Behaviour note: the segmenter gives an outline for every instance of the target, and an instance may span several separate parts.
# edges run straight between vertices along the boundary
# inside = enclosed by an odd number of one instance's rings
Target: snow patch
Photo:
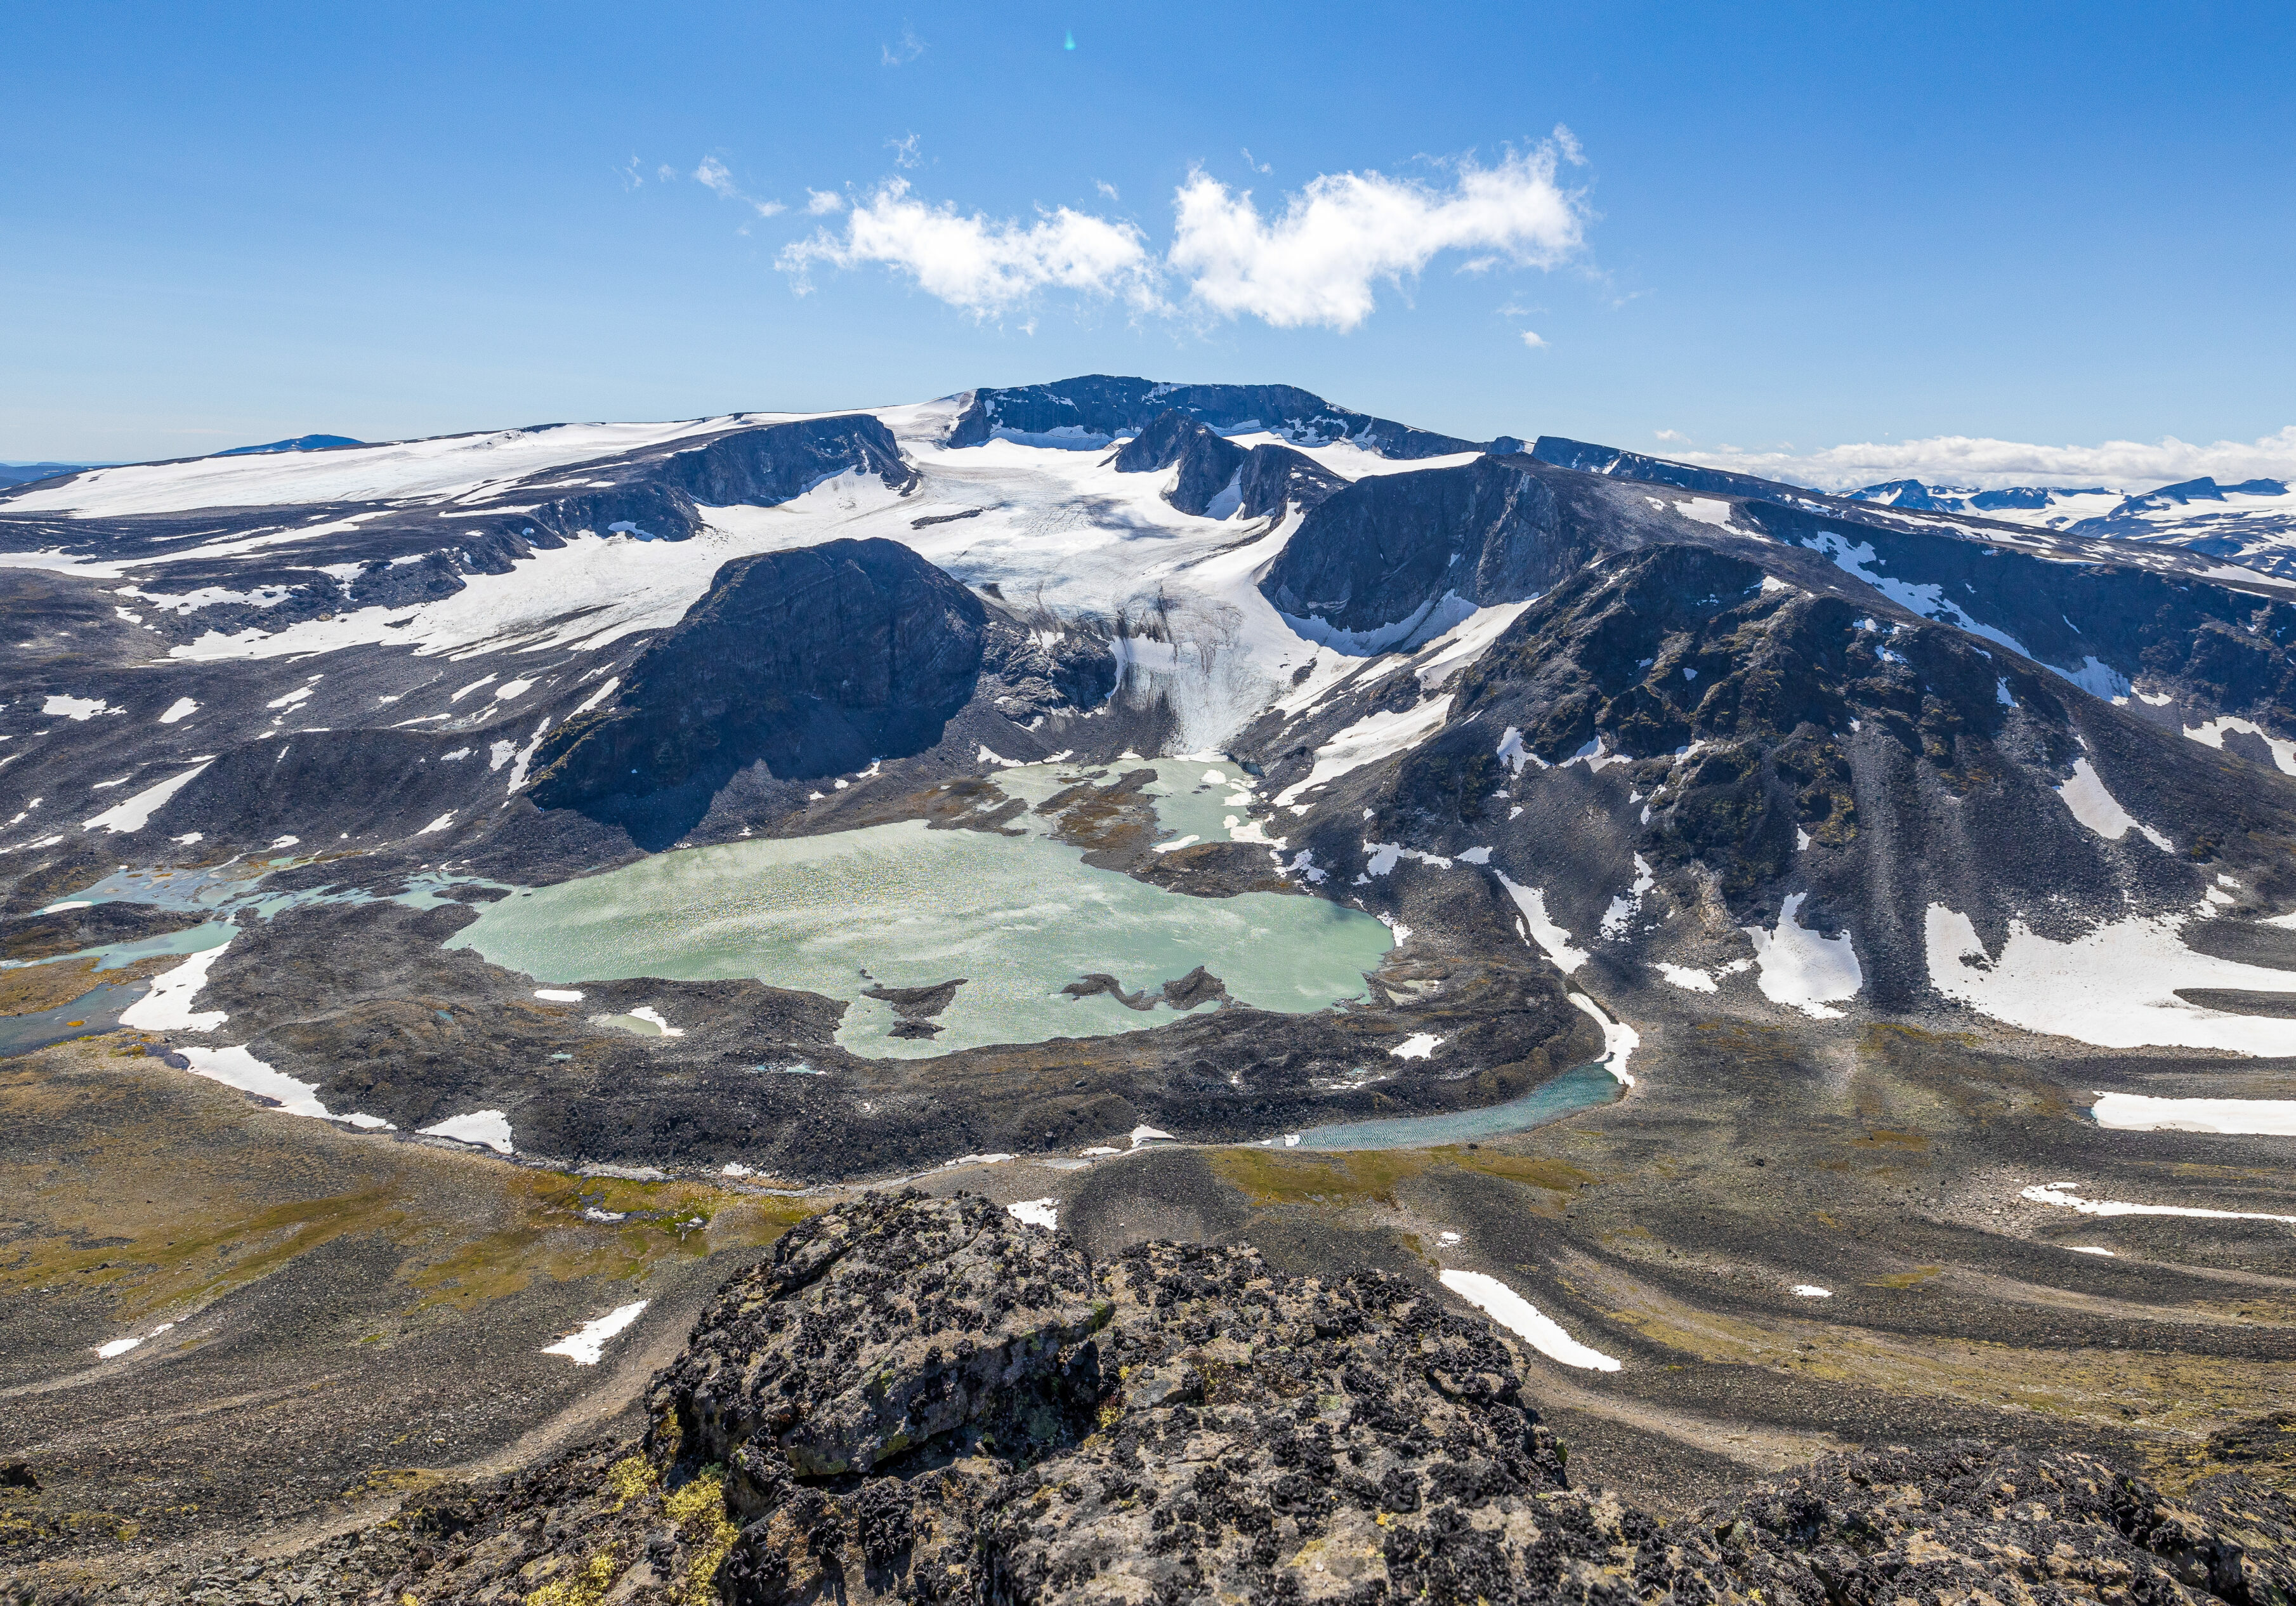
[[[2075,760],[2071,776],[2054,790],[2079,823],[2105,840],[2120,840],[2132,827],[2161,850],[2173,852],[2173,843],[2161,832],[2133,819],[2112,796],[2087,758]]]
[[[2075,1210],[2079,1213],[2101,1217],[2141,1216],[2178,1217],[2225,1220],[2256,1220],[2296,1225],[2296,1217],[2267,1213],[2229,1211],[2210,1209],[2147,1204],[2085,1199],[2064,1190],[2071,1184],[2032,1185],[2021,1190],[2020,1197],[2028,1201]]]
[[[1007,1206],[1008,1214],[1021,1223],[1051,1231],[1057,1230],[1058,1200],[1051,1196],[1035,1200],[1018,1201]]]
[[[1447,1289],[1475,1306],[1550,1358],[1576,1368],[1610,1372],[1620,1371],[1620,1362],[1572,1339],[1560,1325],[1498,1279],[1484,1274],[1448,1269],[1440,1274],[1439,1281]]]
[[[148,823],[152,815],[208,767],[211,758],[136,794],[83,822],[83,830],[103,829],[117,835],[140,831]]]
[[[512,1153],[512,1131],[505,1112],[498,1110],[482,1110],[463,1115],[453,1117],[430,1127],[418,1129],[419,1133],[488,1147],[504,1155]]]
[[[1851,999],[1862,987],[1862,972],[1848,930],[1831,939],[1799,924],[1798,914],[1808,895],[1796,892],[1784,898],[1779,920],[1775,929],[1742,928],[1753,943],[1759,989],[1772,1001],[1798,1008],[1813,1019],[1840,1019],[1844,1012],[1829,1006],[1828,1001]]]
[[[1590,955],[1571,946],[1571,934],[1551,920],[1546,912],[1544,889],[1520,886],[1502,872],[1496,872],[1497,879],[1519,908],[1526,943],[1538,947],[1567,977],[1589,959]]]
[[[580,1365],[597,1365],[605,1343],[635,1323],[651,1301],[643,1299],[619,1307],[586,1324],[539,1352],[563,1356]]]
[[[2296,993],[2296,973],[2218,959],[2194,952],[2180,938],[2185,915],[2141,916],[2101,924],[2070,942],[2052,942],[2013,918],[2000,955],[1988,956],[1969,916],[1931,903],[1925,916],[1926,956],[1931,983],[1942,994],[2009,1024],[2107,1047],[2169,1046],[2221,1049],[2246,1055],[2296,1055],[2296,1021],[2206,1009],[2177,997],[2177,989],[2207,987],[2281,994]]]
[[[2212,1134],[2296,1136],[2296,1101],[2165,1097],[2115,1093],[2100,1094],[2090,1115],[2099,1127],[2115,1130],[2139,1131],[2169,1130]]]
[[[2242,733],[2259,738],[2267,745],[2276,767],[2284,774],[2296,774],[2296,742],[2272,736],[2252,721],[2223,715],[2196,726],[2183,726],[2183,734],[2188,739],[2220,750],[2224,750],[2224,735],[2229,732]]]
[[[1447,693],[1426,701],[1409,709],[1374,712],[1343,729],[1317,749],[1310,775],[1279,792],[1274,801],[1279,806],[1291,806],[1300,796],[1356,769],[1411,749],[1443,725],[1454,699]]]
[[[1626,1069],[1632,1053],[1639,1045],[1639,1034],[1632,1028],[1614,1020],[1588,996],[1582,993],[1572,992],[1567,995],[1570,1003],[1595,1020],[1603,1032],[1605,1050],[1602,1061],[1605,1068],[1622,1086],[1635,1086],[1635,1077]]]
[[[1433,1050],[1446,1041],[1442,1037],[1423,1032],[1410,1036],[1401,1044],[1390,1048],[1387,1052],[1392,1056],[1405,1060],[1430,1058]]]
[[[229,945],[229,938],[223,944],[189,955],[184,962],[152,979],[148,993],[120,1012],[120,1024],[143,1030],[161,1031],[182,1030],[209,1032],[229,1018],[225,1011],[193,1012],[188,1006],[206,985],[208,971]]]

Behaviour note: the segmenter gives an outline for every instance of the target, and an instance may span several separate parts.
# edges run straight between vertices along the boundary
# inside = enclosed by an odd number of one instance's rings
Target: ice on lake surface
[[[488,905],[451,942],[548,984],[642,976],[692,980],[748,977],[849,1002],[838,1041],[865,1057],[917,1057],[986,1045],[1105,1035],[1168,1024],[1178,1017],[1166,1006],[1138,1012],[1104,996],[1076,999],[1060,990],[1086,973],[1112,974],[1127,989],[1152,989],[1201,965],[1225,982],[1232,997],[1270,1011],[1302,1014],[1359,996],[1393,940],[1379,921],[1321,898],[1262,892],[1211,899],[1174,892],[1083,863],[1082,850],[1054,840],[1031,810],[1021,837],[970,830],[931,830],[915,820],[812,837],[750,840],[663,854],[607,873],[534,889]],[[892,1038],[893,1008],[864,990],[929,987],[960,977],[966,982],[934,1021],[944,1029],[932,1038]],[[1040,766],[1000,773],[998,786],[1033,803],[1056,791],[1072,767]],[[1165,832],[1180,822],[1160,796]],[[1152,766],[1177,781],[1181,767],[1167,759]]]

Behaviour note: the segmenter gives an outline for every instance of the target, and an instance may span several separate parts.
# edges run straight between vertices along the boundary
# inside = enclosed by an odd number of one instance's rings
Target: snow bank
[[[225,1011],[193,1012],[189,1005],[206,985],[209,970],[229,945],[230,938],[225,943],[188,956],[182,963],[152,978],[149,991],[120,1013],[121,1025],[151,1031],[211,1031],[229,1018]]]
[[[1435,1035],[1423,1032],[1412,1035],[1402,1043],[1389,1049],[1388,1053],[1392,1056],[1406,1060],[1430,1058],[1433,1050],[1446,1039]]]
[[[1051,1197],[1015,1202],[1007,1207],[1008,1213],[1021,1222],[1050,1231],[1057,1228],[1058,1200]]]
[[[430,1127],[419,1129],[419,1133],[488,1147],[504,1155],[512,1153],[512,1130],[505,1113],[498,1110],[482,1110],[463,1115],[453,1117]]]
[[[1808,895],[1797,892],[1784,898],[1777,927],[1767,931],[1757,927],[1742,928],[1754,945],[1759,987],[1771,1001],[1796,1007],[1813,1019],[1839,1019],[1844,1012],[1829,1006],[1828,1001],[1853,998],[1862,985],[1862,973],[1848,931],[1829,939],[1799,924],[1798,914]]]
[[[619,1307],[587,1323],[540,1352],[564,1356],[580,1365],[596,1365],[600,1361],[604,1343],[634,1323],[651,1301],[643,1299]]]
[[[2082,1214],[2102,1217],[2138,1216],[2177,1217],[2226,1220],[2255,1220],[2296,1225],[2296,1217],[2257,1212],[2238,1212],[2200,1208],[2144,1204],[2086,1199],[2064,1191],[2065,1184],[2030,1186],[2021,1190],[2019,1197],[2029,1201],[2071,1209]]]
[[[1571,934],[1549,919],[1546,911],[1544,889],[1520,886],[1502,872],[1496,872],[1498,881],[1520,909],[1526,942],[1536,946],[1568,977],[1588,960],[1590,955],[1571,946]]]
[[[2111,1093],[2100,1094],[2090,1113],[2099,1127],[2134,1131],[2169,1130],[2219,1134],[2296,1136],[2296,1101],[2159,1097],[2148,1095]]]
[[[1636,1079],[1628,1072],[1627,1066],[1632,1053],[1639,1045],[1639,1034],[1633,1028],[1611,1018],[1600,1006],[1584,994],[1573,992],[1567,995],[1571,1004],[1595,1020],[1603,1032],[1604,1040],[1603,1066],[1622,1086],[1633,1086]]]
[[[2284,774],[2296,774],[2296,742],[2272,736],[2252,721],[2227,716],[2213,718],[2196,726],[2182,726],[2183,733],[2186,738],[2220,750],[2224,750],[2224,735],[2229,732],[2243,733],[2262,740],[2269,749],[2276,766]]]
[[[363,1113],[339,1115],[329,1112],[316,1096],[316,1085],[291,1077],[255,1057],[245,1045],[218,1047],[184,1046],[176,1050],[189,1061],[192,1073],[275,1102],[284,1113],[342,1122],[357,1127],[390,1129],[390,1123]]]
[[[1341,731],[1317,749],[1310,775],[1279,792],[1274,801],[1279,806],[1292,806],[1300,796],[1346,774],[1414,747],[1441,727],[1451,708],[1452,697],[1447,692],[1404,710],[1374,712]]]
[[[1439,1274],[1442,1285],[1477,1307],[1552,1359],[1572,1367],[1609,1372],[1620,1371],[1621,1363],[1574,1340],[1552,1319],[1498,1279],[1483,1274],[1447,1269]]]
[[[2055,790],[2078,821],[2092,832],[2108,840],[2120,840],[2132,827],[2162,851],[2174,851],[2172,841],[2159,832],[2133,819],[2110,793],[2087,758],[2075,760],[2072,775]]]
[[[83,823],[84,831],[102,827],[113,833],[127,833],[142,830],[152,815],[183,788],[201,773],[213,760],[208,760],[128,798]]]
[[[2296,973],[2246,965],[2195,953],[2180,939],[2185,916],[2138,916],[2103,924],[2068,942],[2051,941],[2013,919],[2000,955],[1988,956],[1969,917],[1933,903],[1925,916],[1925,946],[1931,982],[1939,992],[2006,1023],[2105,1047],[2166,1046],[2221,1049],[2249,1055],[2296,1055],[2296,1021],[2208,1010],[2177,996],[2177,988],[2223,988],[2280,994],[2296,993]]]

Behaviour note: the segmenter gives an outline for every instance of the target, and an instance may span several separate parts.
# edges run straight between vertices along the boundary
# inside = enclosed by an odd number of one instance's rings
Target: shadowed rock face
[[[1291,386],[1171,385],[1130,377],[1088,375],[1035,386],[980,389],[953,429],[947,444],[959,447],[982,444],[1001,430],[1024,435],[1066,433],[1110,438],[1146,430],[1164,413],[1177,409],[1222,432],[1259,429],[1308,442],[1353,439],[1393,458],[1415,459],[1484,449],[1484,446],[1337,407],[1312,393]],[[1521,442],[1503,437],[1488,444],[1491,450],[1519,451]]]
[[[1585,563],[1606,545],[1595,529],[1565,517],[1546,477],[1528,462],[1484,458],[1460,467],[1366,478],[1331,496],[1310,512],[1261,584],[1262,593],[1287,615],[1314,616],[1343,631],[1370,632],[1406,619],[1447,593],[1479,605],[1534,596]]]
[[[1169,410],[1119,449],[1112,461],[1119,472],[1146,472],[1177,467],[1179,471],[1165,499],[1180,511],[1205,517],[1213,501],[1235,482],[1250,455],[1183,411]]]
[[[1248,520],[1282,516],[1288,504],[1307,512],[1319,505],[1349,483],[1343,478],[1322,467],[1303,454],[1285,447],[1266,444],[1254,447],[1245,461],[1240,483],[1242,516]]]
[[[554,730],[536,755],[535,799],[545,807],[578,806],[619,794],[641,795],[762,758],[777,776],[803,778],[863,767],[873,758],[917,752],[937,742],[943,725],[971,697],[980,665],[986,611],[978,597],[906,548],[887,540],[832,542],[815,547],[739,560],[721,569],[709,594],[636,660],[623,687],[609,704]]]

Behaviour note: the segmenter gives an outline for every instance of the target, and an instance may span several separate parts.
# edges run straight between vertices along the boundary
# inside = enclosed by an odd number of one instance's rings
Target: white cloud
[[[1475,268],[1503,261],[1549,267],[1574,252],[1582,242],[1586,215],[1581,198],[1555,183],[1557,161],[1575,159],[1576,143],[1561,131],[1529,153],[1511,153],[1495,168],[1460,163],[1455,184],[1447,192],[1372,172],[1318,176],[1289,200],[1272,222],[1263,217],[1248,191],[1238,193],[1198,169],[1176,194],[1177,234],[1167,260],[1185,278],[1195,303],[1223,316],[1251,315],[1277,327],[1319,325],[1346,332],[1361,324],[1374,309],[1378,282],[1401,283],[1447,250],[1476,251]]]
[[[1897,442],[1846,444],[1808,454],[1740,451],[1726,447],[1714,451],[1682,453],[1687,461],[1828,489],[1847,489],[1903,478],[1984,489],[2023,485],[2099,486],[2113,488],[2141,488],[2206,476],[2228,483],[2256,478],[2296,479],[2296,424],[2251,442],[2221,441],[2202,446],[2169,437],[2154,443],[2113,440],[2093,446],[2053,446],[1948,435]]]
[[[1048,287],[1119,295],[1144,311],[1160,306],[1145,238],[1136,227],[1061,208],[1040,215],[1033,225],[959,214],[953,206],[933,206],[911,196],[906,180],[893,179],[852,206],[841,236],[824,229],[783,250],[778,266],[796,275],[802,291],[808,271],[817,263],[845,269],[876,262],[909,275],[926,292],[978,316],[1013,310]]]
[[[1110,201],[1114,201],[1120,200],[1117,187],[1107,182],[1095,180],[1095,186],[1098,193]]]
[[[622,176],[626,190],[642,187],[645,181],[644,176],[639,172],[640,160],[634,152],[627,164],[614,169]]]
[[[928,48],[926,43],[918,38],[912,27],[905,22],[898,40],[890,45],[881,45],[882,65],[888,67],[901,66],[920,57]]]
[[[840,210],[844,204],[842,197],[834,192],[808,190],[808,199],[805,210],[810,216],[821,216]]]
[[[921,164],[920,136],[912,130],[903,137],[888,139],[884,143],[893,152],[896,165],[906,169],[914,169]]]
[[[1460,160],[1447,190],[1371,172],[1319,176],[1284,200],[1281,212],[1264,217],[1248,191],[1234,192],[1199,169],[1174,193],[1175,237],[1160,261],[1137,225],[1063,208],[1039,211],[1034,224],[996,219],[916,198],[906,178],[891,178],[853,205],[840,233],[825,227],[783,250],[778,263],[807,291],[811,269],[881,264],[909,275],[925,291],[976,316],[1006,313],[1049,289],[1119,296],[1139,312],[1173,313],[1162,286],[1177,280],[1196,308],[1226,317],[1251,315],[1275,326],[1352,330],[1374,312],[1380,282],[1400,285],[1444,252],[1464,253],[1460,267],[1476,273],[1504,264],[1553,266],[1580,249],[1588,216],[1580,195],[1556,183],[1557,164],[1584,160],[1566,128],[1545,143],[1488,168]],[[713,158],[695,176],[721,193],[745,200]],[[917,137],[889,141],[901,167],[917,165]],[[840,198],[815,191],[806,209],[816,216],[837,209]],[[1096,180],[1098,193],[1116,202],[1116,186]],[[1540,335],[1518,331],[1527,347],[1545,346]]]
[[[1659,440],[1667,442],[1687,443],[1689,437],[1680,432],[1668,429],[1663,429],[1653,431],[1654,438]]]
[[[1529,330],[1520,331],[1520,338],[1526,346],[1534,349],[1545,348],[1549,344],[1545,339],[1535,332]]]
[[[746,194],[740,189],[728,168],[715,157],[704,157],[693,175],[694,179],[724,198],[739,201],[750,207],[761,217],[772,217],[785,209],[780,201],[761,201]]]
[[[661,182],[670,182],[676,178],[677,173],[672,166],[667,163],[658,165],[656,171],[656,178]]]
[[[1256,162],[1248,148],[1242,148],[1241,152],[1243,161],[1248,169],[1264,175],[1273,175],[1273,165]]]

